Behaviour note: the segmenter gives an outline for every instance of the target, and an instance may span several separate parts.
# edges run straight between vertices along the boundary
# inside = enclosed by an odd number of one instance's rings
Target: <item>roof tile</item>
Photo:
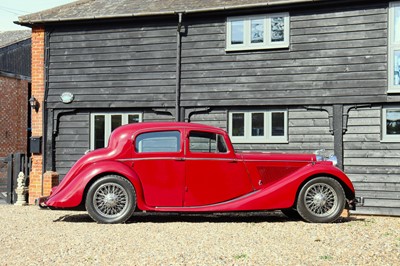
[[[134,16],[165,15],[180,12],[192,13],[216,10],[235,9],[249,7],[264,7],[272,5],[280,5],[307,2],[325,1],[323,0],[145,0],[147,1],[139,0],[79,0],[66,5],[61,6],[35,13],[19,17],[19,24],[29,24],[50,22],[93,19],[129,17]]]
[[[27,39],[31,38],[31,30],[16,30],[14,31],[6,31],[0,32],[0,48],[2,48],[13,44]]]

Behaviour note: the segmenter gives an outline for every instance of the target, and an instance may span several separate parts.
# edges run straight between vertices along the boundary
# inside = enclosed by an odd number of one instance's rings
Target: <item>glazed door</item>
[[[135,157],[132,167],[139,177],[143,188],[145,202],[148,206],[157,207],[181,207],[183,203],[185,167],[183,157],[183,145],[181,142],[181,131],[160,131],[156,132],[152,131],[139,134],[135,139]]]
[[[236,159],[234,152],[227,149],[226,143],[222,135],[209,132],[192,131],[187,134],[186,157],[185,156],[186,174],[184,204],[185,207],[210,205],[230,200],[246,194],[252,191],[252,187],[245,168],[244,164]]]

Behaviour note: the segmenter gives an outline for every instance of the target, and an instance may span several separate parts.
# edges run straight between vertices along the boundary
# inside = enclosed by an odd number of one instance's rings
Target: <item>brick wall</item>
[[[3,98],[0,102],[0,157],[6,157],[8,154],[17,152],[26,153],[27,151],[27,130],[28,108],[28,81],[16,79],[10,77],[0,76],[0,94]]]
[[[0,102],[0,158],[6,157],[10,154],[16,152],[27,153],[27,130],[28,108],[28,81],[18,79],[4,76],[0,76],[0,94],[3,98]],[[0,162],[0,190],[3,191],[6,185],[6,170],[7,165]]]
[[[42,115],[43,109],[42,109],[44,97],[45,83],[44,77],[45,75],[44,69],[45,39],[45,30],[41,27],[32,28],[32,96],[36,98],[40,105],[38,112],[32,111],[32,136],[43,136],[42,120],[43,116]],[[30,174],[29,195],[29,203],[33,205],[35,198],[42,196],[42,154],[37,155],[33,154],[32,157],[32,169]]]

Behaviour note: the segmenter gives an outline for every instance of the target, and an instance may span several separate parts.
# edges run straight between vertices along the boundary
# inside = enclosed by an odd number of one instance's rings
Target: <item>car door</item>
[[[211,131],[189,130],[186,134],[187,141],[185,146],[186,154],[185,158],[186,174],[184,202],[184,206],[201,206],[219,203],[239,197],[252,191],[252,187],[243,162],[237,159],[232,148],[228,148],[224,136]]]
[[[182,142],[182,131],[178,130],[154,130],[139,133],[135,138],[134,143],[134,156],[133,169],[138,175],[143,188],[144,200],[148,206],[157,207],[181,207],[183,204],[185,166],[183,160],[184,150]]]

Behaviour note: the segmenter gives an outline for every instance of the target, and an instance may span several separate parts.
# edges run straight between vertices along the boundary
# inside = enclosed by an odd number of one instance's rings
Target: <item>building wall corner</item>
[[[39,104],[38,111],[32,110],[32,136],[35,137],[43,136],[43,112],[45,89],[45,27],[34,27],[32,30],[32,63],[31,82],[32,96],[36,99]],[[29,190],[29,204],[34,204],[36,198],[48,193],[51,191],[44,191],[43,186],[43,173],[42,169],[43,161],[42,154],[36,154],[32,154],[32,163],[30,175]],[[42,149],[42,153],[46,151]]]

